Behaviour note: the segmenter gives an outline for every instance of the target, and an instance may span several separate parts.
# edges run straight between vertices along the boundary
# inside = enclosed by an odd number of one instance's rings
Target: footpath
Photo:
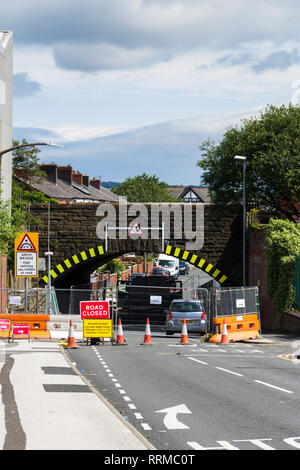
[[[154,449],[148,441],[134,428],[95,390],[89,385],[76,369],[76,364],[71,364],[57,340],[16,340],[10,343],[2,339],[0,343],[0,387],[1,391],[0,410],[0,449],[7,450],[141,450]]]

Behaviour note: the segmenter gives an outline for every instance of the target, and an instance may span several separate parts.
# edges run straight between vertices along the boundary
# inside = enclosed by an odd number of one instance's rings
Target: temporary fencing
[[[210,294],[210,299],[211,313],[210,318],[212,322],[210,326],[211,331],[215,333],[210,339],[210,342],[221,342],[223,325],[225,318],[229,341],[237,341],[260,338],[261,331],[260,320],[259,297],[259,292],[257,287],[232,287],[230,288],[221,288],[213,289]]]
[[[176,281],[172,284],[168,285],[163,281],[158,285],[159,281],[151,279],[152,285],[120,284],[117,289],[117,315],[122,319],[122,323],[127,326],[134,326],[145,325],[148,317],[152,326],[165,328],[167,316],[172,300],[200,300],[201,310],[206,312],[205,308],[209,306],[208,297],[208,291],[205,289],[196,289],[189,287],[184,287]],[[202,319],[200,315],[198,321]]]
[[[211,342],[221,342],[223,323],[225,317],[229,341],[237,341],[243,339],[259,337],[261,331],[260,326],[259,293],[257,287],[240,287],[222,288],[214,286],[205,288],[197,286],[195,279],[184,276],[184,280],[168,282],[149,276],[142,286],[133,282],[120,283],[116,288],[109,284],[99,289],[90,289],[85,285],[73,287],[69,289],[47,288],[7,289],[0,289],[0,319],[9,319],[15,322],[28,321],[32,336],[47,337],[49,331],[55,332],[59,337],[59,332],[68,328],[68,318],[72,318],[75,332],[79,334],[82,328],[80,324],[80,302],[86,300],[108,300],[110,304],[110,317],[113,321],[114,338],[117,336],[117,328],[119,318],[125,327],[137,327],[144,328],[148,317],[152,326],[164,330],[169,309],[172,300],[199,300],[207,318],[206,327],[206,332],[212,335]],[[187,322],[188,329],[191,323]]]

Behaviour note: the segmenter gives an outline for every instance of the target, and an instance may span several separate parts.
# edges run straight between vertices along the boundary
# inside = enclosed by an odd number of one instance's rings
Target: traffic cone
[[[123,332],[121,321],[121,319],[119,319],[118,324],[117,332],[117,336],[115,344],[118,345],[125,345],[125,341],[124,337]]]
[[[180,344],[184,345],[185,344],[190,344],[188,337],[186,322],[186,320],[184,317],[183,323],[181,337]]]
[[[80,347],[76,344],[73,327],[73,323],[71,319],[70,321],[69,326],[68,340],[67,344],[67,348],[73,348],[71,349],[78,348]]]
[[[143,345],[148,344],[152,345],[151,335],[150,326],[149,318],[147,318],[147,319],[145,330],[144,341],[145,342],[141,343]]]
[[[221,340],[221,344],[228,344],[229,342],[229,340],[227,330],[226,319],[224,318],[223,322],[222,333]]]

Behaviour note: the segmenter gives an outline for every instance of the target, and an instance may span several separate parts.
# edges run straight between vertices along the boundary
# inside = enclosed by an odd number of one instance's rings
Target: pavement
[[[0,341],[0,383],[2,398],[0,402],[0,447],[4,450],[145,450],[154,449],[152,445],[115,410],[86,380],[77,369],[75,363],[71,363],[64,351],[57,341],[20,339],[10,343],[4,340]]]

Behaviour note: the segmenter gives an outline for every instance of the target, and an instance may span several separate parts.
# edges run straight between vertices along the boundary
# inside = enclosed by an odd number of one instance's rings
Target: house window
[[[185,203],[196,203],[201,202],[200,198],[192,191],[188,191],[182,198],[182,202]]]

